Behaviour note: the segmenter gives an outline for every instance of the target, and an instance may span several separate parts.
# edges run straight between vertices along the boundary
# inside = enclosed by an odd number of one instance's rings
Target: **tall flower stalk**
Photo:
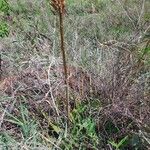
[[[66,53],[64,43],[64,25],[63,25],[65,10],[65,0],[51,0],[51,4],[53,12],[57,15],[59,16],[59,22],[60,38],[61,50],[63,62],[64,74],[65,90],[66,97],[65,104],[68,119],[69,121],[69,111],[70,113],[69,106],[69,98],[68,83],[68,77],[67,68]]]

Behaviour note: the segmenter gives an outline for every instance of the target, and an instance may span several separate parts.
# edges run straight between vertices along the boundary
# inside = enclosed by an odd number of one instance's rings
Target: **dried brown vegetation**
[[[50,89],[52,90],[53,97],[57,98],[55,99],[60,99],[65,98],[63,92],[63,91],[65,84],[63,80],[63,75],[64,75],[62,66],[54,66],[47,70],[45,70],[41,69],[37,70],[33,68],[25,70],[17,75],[13,77],[8,77],[3,80],[0,85],[1,92],[7,93],[7,94],[16,96],[23,93],[28,96],[34,95],[37,91],[37,94],[41,94],[35,102],[39,100],[41,100],[46,96]],[[94,89],[94,86],[92,77],[87,72],[83,71],[83,69],[71,66],[68,69],[68,81],[70,94],[74,97],[75,95],[78,96],[78,99],[86,98],[90,93],[90,89]],[[51,100],[51,96],[47,96],[49,103]]]
[[[69,104],[72,109],[76,107],[76,103],[83,101],[86,103],[88,102],[89,98],[96,99],[101,103],[102,107],[100,107],[96,113],[95,118],[97,121],[97,130],[104,135],[106,135],[106,127],[109,122],[113,122],[116,128],[119,128],[119,132],[109,135],[113,139],[117,140],[125,135],[129,135],[140,130],[149,131],[149,126],[148,128],[150,114],[149,101],[150,98],[148,86],[149,77],[142,77],[141,73],[147,72],[148,66],[144,65],[143,61],[139,61],[135,56],[137,52],[134,50],[130,51],[132,46],[123,46],[124,49],[120,48],[122,44],[115,44],[108,48],[118,47],[120,51],[116,53],[116,60],[112,63],[108,63],[107,68],[109,72],[108,76],[102,77],[89,72],[85,71],[81,68],[73,66],[68,66],[68,81],[70,97],[70,102]],[[43,118],[43,113],[48,115],[50,119],[54,121],[59,115],[64,116],[65,109],[64,106],[63,99],[65,99],[64,90],[65,83],[64,82],[64,71],[62,65],[54,65],[46,68],[38,67],[30,67],[26,69],[17,75],[5,78],[0,85],[0,90],[5,94],[16,99],[15,106],[11,107],[11,101],[3,103],[4,109],[5,107],[15,115],[18,113],[17,106],[21,102],[19,102],[24,96],[26,100],[21,101],[26,104],[29,110],[31,115],[39,119],[40,123],[43,128],[48,128],[48,121],[44,116]],[[5,123],[9,129],[12,124],[10,123]],[[107,140],[108,136],[104,136],[102,140]],[[15,131],[18,128],[13,127]],[[4,125],[3,128],[7,128]],[[148,135],[143,135],[146,137]]]
[[[147,8],[148,1],[142,0],[133,1],[129,0],[127,4],[123,4],[123,1],[104,1],[99,3],[98,1],[83,1],[79,4],[75,1],[69,1],[66,8],[63,0],[51,0],[50,2],[53,13],[49,13],[49,9],[46,9],[48,5],[45,1],[32,3],[31,12],[26,12],[26,8],[17,10],[13,17],[16,18],[17,25],[11,24],[13,32],[8,39],[4,39],[4,46],[1,51],[2,56],[1,67],[0,96],[1,100],[0,107],[0,131],[5,135],[6,130],[14,138],[22,139],[26,138],[30,143],[29,139],[33,137],[33,134],[21,137],[24,132],[21,125],[28,126],[29,131],[32,125],[32,120],[34,120],[38,128],[35,133],[45,135],[44,143],[52,137],[57,138],[52,134],[47,133],[53,123],[62,130],[57,134],[58,142],[52,144],[64,149],[97,149],[114,149],[109,141],[119,143],[124,137],[128,137],[128,145],[123,145],[124,149],[147,149],[149,143],[150,105],[150,81],[149,48],[150,47],[148,18],[144,21],[145,12],[144,4]],[[38,7],[40,14],[32,13],[35,8],[36,3],[39,2]],[[20,126],[15,124],[14,116],[22,122]],[[66,62],[66,55],[63,34],[65,33],[65,43],[68,57]],[[24,123],[22,114],[30,116]],[[65,125],[68,115],[70,120],[69,126]],[[63,20],[64,14],[67,8],[67,14]],[[60,47],[63,56],[64,57],[60,57]],[[69,98],[67,102],[65,101],[68,97],[67,90],[69,93]],[[0,134],[0,138],[6,137]],[[59,16],[60,22],[57,22],[58,18]],[[45,145],[49,145],[49,140]],[[64,32],[63,29],[63,22],[64,20]],[[61,34],[61,38],[57,35]],[[69,111],[69,115],[65,112]],[[71,147],[67,147],[70,143]],[[20,27],[21,21],[23,22]]]

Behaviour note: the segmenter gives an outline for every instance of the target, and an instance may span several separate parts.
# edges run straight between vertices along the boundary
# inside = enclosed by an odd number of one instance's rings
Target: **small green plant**
[[[99,141],[98,135],[96,133],[96,126],[95,122],[90,116],[86,117],[85,116],[85,111],[87,111],[87,107],[82,105],[78,105],[76,109],[75,109],[70,113],[71,119],[72,124],[70,132],[67,138],[64,139],[62,146],[63,149],[75,149],[77,148],[82,150],[85,149],[90,148],[94,150],[97,149]],[[86,143],[88,144],[85,144]]]
[[[120,150],[120,148],[124,146],[126,143],[128,139],[128,136],[125,136],[124,138],[119,141],[119,143],[117,143],[113,141],[108,141],[108,143],[109,143],[114,147],[115,147],[116,150]]]
[[[8,2],[5,0],[0,0],[0,12],[8,13],[8,12],[10,8]]]
[[[20,116],[17,117],[9,113],[8,114],[9,119],[7,119],[5,120],[16,125],[20,127],[23,135],[25,139],[26,138],[29,138],[30,136],[34,136],[35,132],[36,133],[35,131],[37,127],[37,126],[34,121],[30,119],[30,116],[29,116],[27,108],[25,106],[21,105],[20,108],[20,114],[21,112]]]
[[[2,38],[6,36],[8,36],[9,32],[9,28],[7,22],[2,18],[5,16],[9,13],[10,8],[8,2],[5,0],[0,0],[0,14],[1,16],[0,20],[1,18],[0,27],[0,37]]]
[[[8,36],[9,32],[9,28],[7,23],[5,22],[0,22],[0,37],[2,38],[6,36]]]

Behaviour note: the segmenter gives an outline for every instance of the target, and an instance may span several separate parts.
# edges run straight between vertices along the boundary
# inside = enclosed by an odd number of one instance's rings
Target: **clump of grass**
[[[94,119],[90,115],[92,114],[87,115],[88,113],[88,109],[87,104],[81,103],[82,104],[78,104],[76,108],[74,108],[70,115],[71,120],[72,124],[71,125],[71,129],[68,135],[64,136],[61,145],[62,149],[74,149],[78,148],[83,149],[91,149],[96,150],[100,142],[100,139],[97,133],[96,132],[96,123]]]

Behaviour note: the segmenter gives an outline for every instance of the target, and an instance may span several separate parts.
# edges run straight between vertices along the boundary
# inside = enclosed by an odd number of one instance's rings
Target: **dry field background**
[[[127,150],[148,150],[150,146],[150,77],[150,11],[149,13],[150,3],[148,0],[79,0],[66,0],[66,11],[64,23],[65,33],[65,46],[67,53],[69,89],[69,97],[71,110],[70,115],[71,124],[67,126],[63,100],[65,99],[64,90],[62,59],[60,53],[60,46],[58,17],[50,10],[49,0],[8,0],[8,7],[0,7],[0,45],[1,61],[0,102],[0,149],[5,150],[15,150],[19,149],[26,150],[44,150],[48,149],[77,150],[97,150],[101,149],[108,150],[116,149]]]

